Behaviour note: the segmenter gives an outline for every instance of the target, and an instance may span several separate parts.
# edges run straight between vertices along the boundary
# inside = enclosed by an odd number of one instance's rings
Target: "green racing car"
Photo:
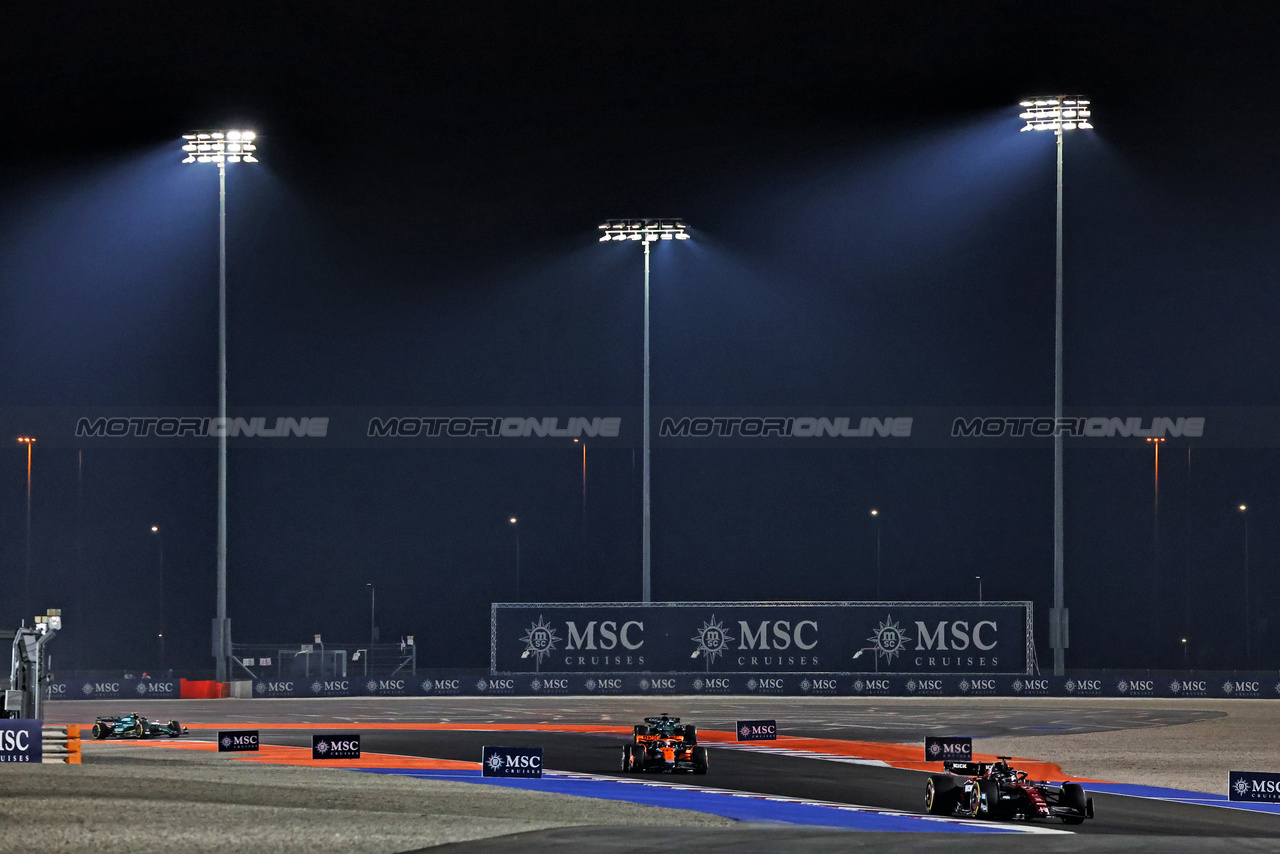
[[[164,736],[176,738],[187,733],[187,728],[180,725],[178,721],[172,719],[166,723],[152,721],[136,713],[120,716],[97,716],[92,729],[93,737],[97,739],[115,738],[128,738],[143,739]]]

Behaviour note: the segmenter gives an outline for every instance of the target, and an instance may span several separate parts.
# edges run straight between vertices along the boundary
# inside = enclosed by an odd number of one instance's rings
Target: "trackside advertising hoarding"
[[[428,672],[424,670],[379,680],[371,689],[372,678],[309,680],[265,680],[253,683],[254,698],[301,698],[393,695],[427,697],[580,696],[717,696],[964,697],[997,697],[1182,698],[1192,701],[1202,698],[1280,700],[1280,671],[1219,672],[1203,671],[1077,671],[1065,676],[1026,674],[954,673],[818,672],[682,672],[492,673],[478,669],[470,671]],[[102,701],[101,697],[74,693],[54,698]]]
[[[42,721],[37,719],[2,719],[0,723],[0,763],[34,763],[39,764],[42,760]]]
[[[968,736],[925,736],[924,760],[936,762],[949,761],[958,761],[967,762],[972,761],[972,738]]]
[[[522,747],[483,746],[482,751],[482,777],[508,777],[541,778],[543,769],[543,752],[542,748]]]
[[[1229,771],[1228,786],[1229,801],[1245,801],[1275,803],[1280,803],[1280,773],[1270,772]]]
[[[491,608],[491,668],[493,673],[786,673],[861,672],[885,674],[999,673],[1032,673],[1032,604],[1028,602],[705,602],[701,603],[597,603],[493,604]]]
[[[72,700],[76,699],[97,700],[180,699],[180,682],[179,678],[141,679],[132,675],[120,676],[98,676],[90,678],[63,679],[53,674],[49,687],[48,698],[54,700]]]

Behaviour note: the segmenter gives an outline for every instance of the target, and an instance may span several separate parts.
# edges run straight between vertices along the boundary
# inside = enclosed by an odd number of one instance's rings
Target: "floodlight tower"
[[[1063,145],[1066,131],[1092,129],[1090,101],[1077,96],[1045,96],[1019,102],[1024,109],[1020,117],[1027,121],[1021,131],[1050,130],[1055,133],[1057,146],[1056,224],[1055,373],[1054,409],[1054,606],[1050,613],[1050,638],[1054,659],[1054,675],[1063,675],[1065,667],[1065,650],[1068,645],[1068,617],[1064,602],[1063,562],[1064,538],[1063,505],[1063,441],[1058,425],[1062,415],[1063,381]]]
[[[644,250],[644,316],[643,383],[642,542],[642,603],[651,602],[651,570],[650,457],[650,320],[649,316],[650,290],[650,244],[660,240],[689,240],[685,221],[678,219],[610,219],[598,227],[601,231],[600,242],[632,240],[642,242]]]
[[[219,350],[218,485],[217,594],[216,615],[213,626],[213,645],[217,681],[226,682],[229,673],[230,627],[226,614],[227,458],[226,429],[227,422],[226,359],[226,170],[227,163],[257,163],[254,131],[245,130],[203,131],[185,134],[182,150],[188,154],[182,163],[211,163],[217,166],[219,174]]]

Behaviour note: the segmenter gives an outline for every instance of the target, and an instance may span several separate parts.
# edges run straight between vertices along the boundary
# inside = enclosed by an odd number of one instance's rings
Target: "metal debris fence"
[[[234,678],[260,680],[308,679],[344,679],[358,677],[385,677],[417,674],[416,647],[411,636],[398,643],[332,643],[317,639],[310,643],[264,643],[232,645],[232,665]]]

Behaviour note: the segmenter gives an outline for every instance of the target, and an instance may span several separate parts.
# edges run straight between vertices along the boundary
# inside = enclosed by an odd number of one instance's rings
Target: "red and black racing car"
[[[1047,782],[1030,780],[1026,772],[1008,766],[1009,757],[999,757],[995,763],[946,761],[943,766],[948,773],[930,775],[926,785],[926,810],[933,815],[960,815],[972,818],[1027,820],[1043,818],[1058,818],[1065,824],[1076,825],[1094,817],[1093,801],[1079,783],[1065,782],[1061,786]]]

